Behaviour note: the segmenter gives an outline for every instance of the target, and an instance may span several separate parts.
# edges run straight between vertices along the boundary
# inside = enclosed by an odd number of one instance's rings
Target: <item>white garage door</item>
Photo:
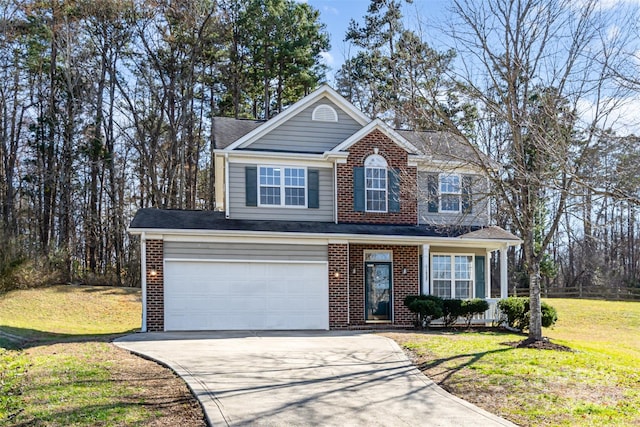
[[[164,307],[166,331],[189,330],[259,330],[328,329],[328,279],[326,263],[222,262],[166,261],[164,273],[165,298]]]

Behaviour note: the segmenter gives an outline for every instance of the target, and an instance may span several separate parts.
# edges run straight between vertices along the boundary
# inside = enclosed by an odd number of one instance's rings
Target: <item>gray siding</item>
[[[172,259],[200,259],[205,260],[209,259],[224,260],[258,260],[281,261],[327,261],[327,246],[323,245],[266,244],[233,243],[189,242],[164,242],[164,257]]]
[[[333,177],[333,168],[319,168],[319,208],[315,209],[270,207],[254,207],[246,206],[245,191],[245,168],[248,164],[229,163],[229,214],[231,219],[274,220],[311,221],[330,222],[334,220],[334,200]]]
[[[471,213],[434,213],[428,212],[428,200],[427,175],[435,172],[418,172],[418,215],[420,224],[443,225],[480,226],[485,226],[489,224],[489,220],[488,205],[489,197],[487,189],[486,179],[480,176],[474,176],[473,180],[472,191],[473,199]]]
[[[265,150],[320,153],[330,150],[339,144],[362,128],[358,123],[337,106],[326,99],[322,99],[299,113],[246,148]],[[338,115],[338,122],[312,121],[312,111],[320,104],[331,105],[336,111]]]

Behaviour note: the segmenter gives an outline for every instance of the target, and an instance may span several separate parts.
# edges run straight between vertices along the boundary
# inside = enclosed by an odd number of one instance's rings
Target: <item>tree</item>
[[[476,140],[466,137],[446,115],[440,115],[450,130],[466,140],[467,145],[477,153],[473,162],[490,176],[501,206],[506,210],[512,229],[523,239],[522,254],[530,291],[531,310],[529,341],[542,340],[540,288],[541,267],[565,211],[569,197],[586,184],[579,179],[578,172],[591,154],[605,125],[625,93],[607,71],[624,58],[619,54],[625,46],[624,23],[617,22],[618,32],[610,31],[616,14],[600,8],[597,1],[574,2],[562,0],[455,0],[452,9],[457,21],[450,25],[452,38],[460,55],[461,66],[453,76],[465,89],[465,95],[479,107],[481,127],[503,136],[502,140],[488,140],[486,134]],[[590,118],[584,114],[583,104],[593,106]],[[505,167],[498,169],[494,167],[496,160]]]

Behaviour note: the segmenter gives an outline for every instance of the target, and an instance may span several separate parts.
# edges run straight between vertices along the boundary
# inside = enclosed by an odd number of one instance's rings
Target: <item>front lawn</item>
[[[62,285],[49,288],[15,291],[0,297],[0,348],[0,369],[2,373],[0,405],[0,424],[46,426],[118,426],[122,425],[145,426],[205,426],[201,409],[183,382],[169,370],[155,363],[133,355],[109,343],[113,337],[138,329],[140,324],[140,289]]]
[[[547,301],[558,310],[559,321],[553,328],[544,330],[545,335],[557,342],[573,348],[573,352],[516,348],[507,343],[523,340],[524,335],[495,332],[458,332],[386,333],[411,352],[417,365],[429,377],[453,394],[523,426],[545,426],[568,425],[591,426],[617,426],[640,425],[640,303],[556,299]]]

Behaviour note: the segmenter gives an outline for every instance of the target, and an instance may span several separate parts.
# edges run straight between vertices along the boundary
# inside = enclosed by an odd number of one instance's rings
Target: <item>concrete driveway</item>
[[[149,333],[129,335],[116,341],[116,345],[159,361],[171,367],[185,380],[201,403],[212,426],[247,425],[386,426],[415,425],[442,426],[507,426],[512,424],[447,393],[419,372],[394,341],[372,333],[342,332],[183,332],[179,333]]]

